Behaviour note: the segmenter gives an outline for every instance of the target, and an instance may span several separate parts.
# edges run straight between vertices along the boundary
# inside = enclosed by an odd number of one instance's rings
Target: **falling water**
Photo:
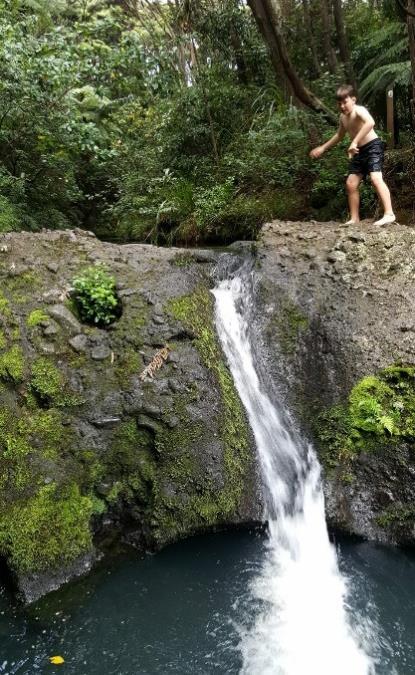
[[[281,413],[274,407],[261,384],[255,365],[249,334],[252,312],[251,275],[224,280],[215,288],[217,329],[238,391],[246,410],[255,437],[264,486],[265,516],[269,525],[269,537],[265,561],[261,572],[252,585],[251,592],[260,602],[261,609],[251,625],[242,631],[240,647],[243,661],[241,673],[245,675],[373,675],[376,667],[368,654],[373,627],[367,619],[355,617],[352,624],[347,609],[347,586],[345,578],[339,572],[335,551],[329,540],[325,520],[323,495],[320,478],[320,468],[313,449],[307,444],[295,439]]]

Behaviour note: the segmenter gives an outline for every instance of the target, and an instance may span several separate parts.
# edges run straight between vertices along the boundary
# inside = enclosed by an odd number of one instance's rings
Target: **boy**
[[[380,226],[392,223],[396,220],[392,207],[389,189],[383,179],[382,172],[384,152],[384,144],[374,130],[374,120],[368,111],[362,106],[356,104],[356,95],[354,89],[351,85],[343,85],[336,91],[336,99],[341,112],[338,132],[324,144],[310,151],[310,157],[317,159],[325,152],[342,140],[347,132],[352,140],[347,152],[350,160],[349,173],[346,184],[350,214],[350,219],[345,225],[358,224],[360,219],[359,214],[359,184],[369,174],[372,182],[381,201],[384,211],[383,217],[374,224]]]

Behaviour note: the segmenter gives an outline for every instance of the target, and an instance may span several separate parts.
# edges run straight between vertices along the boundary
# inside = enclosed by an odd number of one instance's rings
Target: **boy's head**
[[[339,87],[336,92],[336,98],[339,109],[340,108],[341,112],[347,115],[351,113],[356,102],[357,96],[355,90],[353,86],[348,84],[344,84]]]

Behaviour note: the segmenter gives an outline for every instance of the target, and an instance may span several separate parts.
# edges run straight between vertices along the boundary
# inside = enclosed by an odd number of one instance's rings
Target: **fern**
[[[395,425],[394,421],[391,416],[386,415],[382,415],[379,419],[379,422],[383,428],[387,430],[390,434],[391,435],[397,434],[399,432],[398,431]]]
[[[407,54],[408,45],[407,37],[405,36],[395,42],[390,47],[382,49],[381,53],[376,55],[374,58],[370,59],[360,73],[360,77],[363,81],[373,70],[378,68],[383,65],[387,65],[401,63]]]
[[[372,95],[377,92],[384,89],[389,85],[396,84],[405,85],[409,85],[411,80],[411,64],[409,60],[408,61],[384,65],[376,69],[361,83],[360,92],[363,97]]]
[[[404,22],[390,21],[366,37],[363,49],[360,54],[360,61],[365,64],[359,73],[360,85],[360,93],[363,97],[370,98],[391,84],[409,85],[411,80],[411,69],[410,62],[407,58],[408,52],[408,41]]]

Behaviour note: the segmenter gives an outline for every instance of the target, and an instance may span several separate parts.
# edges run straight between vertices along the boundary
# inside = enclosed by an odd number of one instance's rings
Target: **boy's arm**
[[[340,120],[339,127],[337,131],[327,142],[320,146],[311,150],[309,154],[313,158],[318,158],[328,150],[333,147],[343,139],[346,133],[342,123],[341,118]]]

